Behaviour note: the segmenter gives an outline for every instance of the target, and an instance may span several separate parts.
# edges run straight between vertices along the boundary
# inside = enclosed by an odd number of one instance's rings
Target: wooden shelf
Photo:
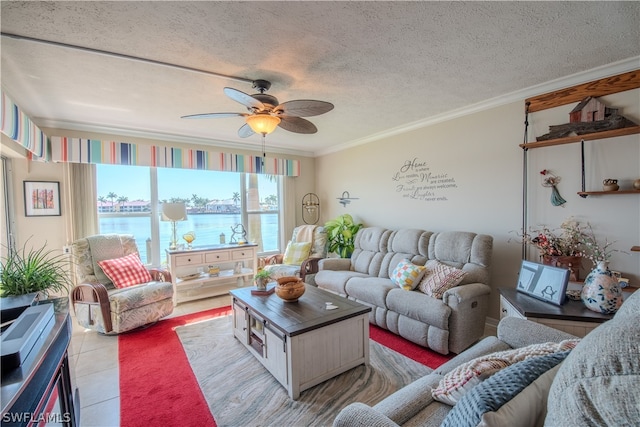
[[[582,197],[586,197],[590,195],[604,195],[625,194],[640,194],[640,190],[620,190],[616,191],[593,191],[577,192],[579,193],[576,193]]]
[[[579,142],[583,140],[596,140],[616,137],[636,134],[640,133],[640,126],[634,126],[623,128],[587,134],[549,140],[523,143],[518,145],[524,149],[529,149],[546,147],[567,144]]]
[[[640,252],[640,246],[634,246],[629,250],[633,251]]]

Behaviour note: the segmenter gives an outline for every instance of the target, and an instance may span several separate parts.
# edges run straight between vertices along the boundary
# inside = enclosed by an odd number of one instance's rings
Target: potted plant
[[[72,285],[68,275],[68,269],[70,262],[67,256],[61,253],[56,255],[52,250],[46,250],[46,245],[40,248],[27,247],[28,240],[20,250],[8,249],[6,257],[2,258],[0,266],[0,297],[18,296],[33,293],[38,293],[40,298],[47,298],[52,294],[67,293]]]
[[[271,278],[271,274],[268,270],[263,269],[261,270],[260,270],[255,274],[254,279],[256,286],[258,290],[266,290],[267,283],[268,283]]]
[[[354,239],[357,232],[362,228],[363,224],[359,223],[359,224],[354,223],[352,216],[348,214],[339,215],[336,219],[327,222],[324,226],[327,234],[329,252],[333,252],[342,258],[350,258],[354,248]]]

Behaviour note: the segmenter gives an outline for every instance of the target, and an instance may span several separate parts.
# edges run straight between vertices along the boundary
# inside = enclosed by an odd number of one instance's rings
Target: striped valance
[[[0,108],[1,112],[0,125],[2,133],[3,133],[24,147],[35,156],[42,158],[46,158],[47,154],[47,137],[19,107],[2,91],[1,96],[1,104]]]
[[[194,169],[220,171],[254,173],[261,173],[275,175],[300,176],[300,161],[248,155],[223,153],[219,152],[133,143],[62,137],[51,137],[51,161],[59,162],[109,164]]]

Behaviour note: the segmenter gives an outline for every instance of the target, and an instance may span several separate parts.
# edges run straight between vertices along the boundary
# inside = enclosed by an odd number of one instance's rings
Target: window
[[[263,175],[183,169],[155,168],[129,166],[97,165],[97,175],[98,213],[101,233],[126,233],[135,235],[142,261],[152,265],[159,265],[165,262],[165,249],[169,247],[172,231],[172,222],[160,221],[161,202],[184,202],[187,207],[188,219],[177,223],[177,244],[186,244],[182,236],[189,232],[195,233],[194,246],[206,246],[220,243],[222,233],[227,244],[234,238],[239,241],[240,235],[233,236],[232,226],[242,224],[247,232],[248,241],[257,243],[259,253],[279,251],[280,208],[279,203],[279,177]]]

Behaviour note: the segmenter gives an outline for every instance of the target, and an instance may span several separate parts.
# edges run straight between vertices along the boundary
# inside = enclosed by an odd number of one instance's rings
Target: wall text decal
[[[414,157],[412,160],[406,160],[392,178],[396,185],[395,190],[405,198],[427,201],[446,201],[449,199],[442,193],[458,187],[454,178],[447,173],[437,173],[431,170],[427,163]]]

